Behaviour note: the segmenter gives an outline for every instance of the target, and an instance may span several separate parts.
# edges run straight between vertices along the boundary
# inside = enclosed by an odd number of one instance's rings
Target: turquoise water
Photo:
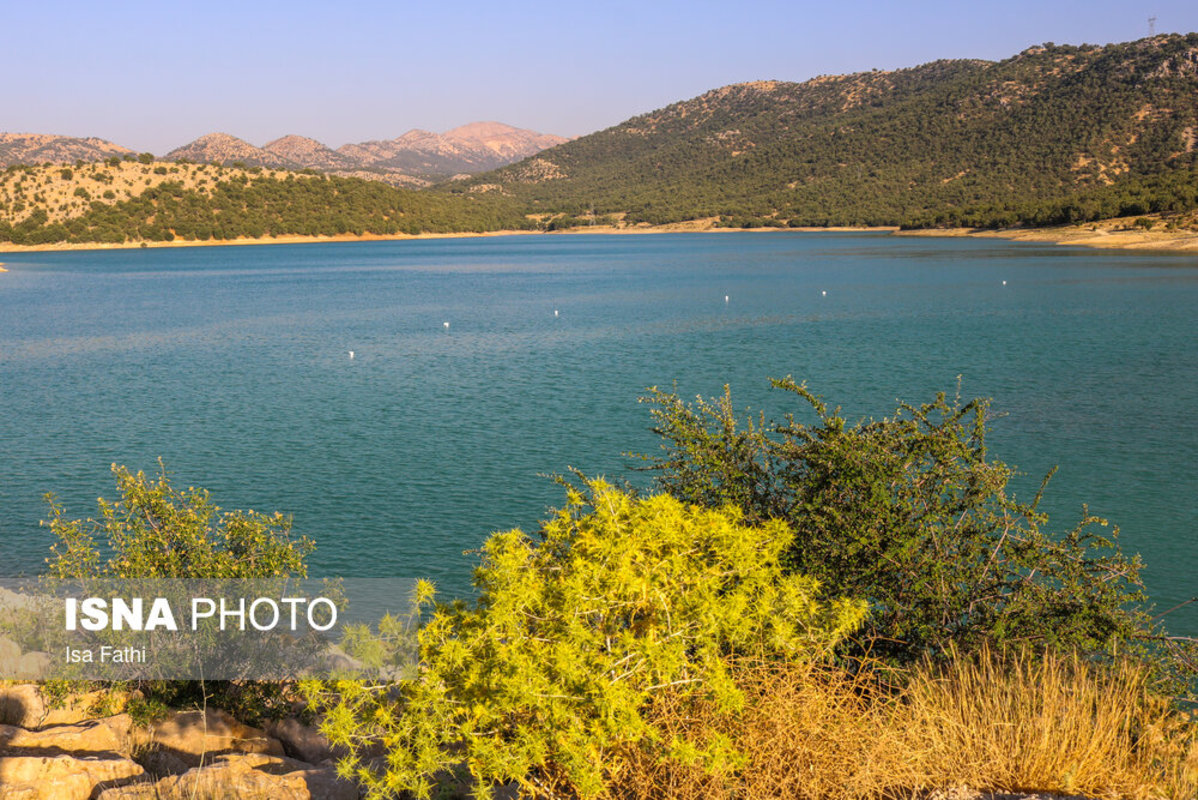
[[[463,554],[495,529],[532,526],[563,494],[545,475],[574,468],[647,484],[626,453],[655,450],[647,408],[635,401],[647,386],[677,384],[682,395],[717,395],[730,382],[737,405],[789,411],[788,397],[768,389],[766,377],[793,374],[852,417],[889,414],[897,398],[921,403],[939,389],[992,397],[1004,416],[994,422],[990,453],[1026,472],[1017,485],[1028,498],[1049,467],[1061,465],[1045,500],[1057,530],[1072,526],[1083,504],[1121,526],[1123,547],[1144,554],[1150,591],[1161,610],[1198,593],[1197,352],[1198,258],[983,241],[898,238],[878,234],[776,234],[534,237],[5,255],[0,288],[0,573],[37,572],[48,547],[43,492],[56,491],[74,517],[94,514],[96,496],[113,496],[110,462],[151,470],[161,455],[178,484],[205,486],[224,507],[290,511],[298,531],[317,540],[313,574],[428,576],[450,594],[467,592],[472,557]],[[1173,629],[1198,635],[1197,603],[1171,617]]]

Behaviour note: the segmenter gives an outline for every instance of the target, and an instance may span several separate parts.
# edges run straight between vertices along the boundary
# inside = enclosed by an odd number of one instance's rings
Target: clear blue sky
[[[718,86],[755,79],[804,80],[818,75],[905,67],[940,58],[1002,59],[1037,43],[1106,43],[1146,37],[1149,16],[1156,16],[1156,32],[1198,32],[1198,2],[1188,0],[1136,2],[1013,0],[995,3],[834,0],[830,2],[624,2],[509,2],[374,0],[264,2],[217,0],[206,2],[82,2],[6,0],[0,18],[6,33],[0,53],[0,131],[96,136],[160,154],[210,131],[225,131],[259,145],[289,132],[312,136],[335,148],[348,142],[396,137],[412,127],[440,131],[474,120],[492,120],[569,136],[585,134]]]

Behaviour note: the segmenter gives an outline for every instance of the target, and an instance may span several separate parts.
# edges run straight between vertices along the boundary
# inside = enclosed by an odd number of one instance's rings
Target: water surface
[[[96,496],[112,496],[111,462],[152,471],[161,456],[179,484],[205,486],[224,507],[290,511],[296,530],[317,540],[314,573],[433,577],[449,594],[467,591],[472,549],[492,530],[533,526],[563,495],[544,475],[573,468],[647,484],[626,453],[655,450],[647,408],[635,402],[647,386],[677,384],[684,396],[719,394],[728,382],[738,405],[797,411],[765,378],[793,374],[854,418],[892,413],[896,399],[922,403],[941,390],[995,398],[991,454],[1024,470],[1017,487],[1029,497],[1048,468],[1061,466],[1045,500],[1057,530],[1071,526],[1084,504],[1121,526],[1123,547],[1145,555],[1148,585],[1161,609],[1198,594],[1198,486],[1193,461],[1198,448],[1198,355],[1195,350],[1198,263],[1193,256],[1111,252],[989,240],[899,238],[873,234],[780,233],[529,237],[4,255],[9,271],[0,280],[0,572],[37,572],[49,545],[42,493],[56,491],[74,516],[94,514]],[[1197,603],[1174,616],[1172,628],[1198,634]]]

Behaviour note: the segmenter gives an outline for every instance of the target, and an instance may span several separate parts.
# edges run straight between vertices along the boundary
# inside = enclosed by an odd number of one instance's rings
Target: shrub
[[[484,797],[493,786],[513,782],[535,796],[594,796],[602,791],[612,755],[619,749],[655,743],[661,756],[719,768],[740,758],[724,736],[705,741],[665,740],[646,714],[656,695],[703,696],[720,709],[739,709],[745,702],[726,665],[730,653],[804,660],[820,654],[860,623],[865,607],[853,601],[820,602],[816,581],[797,575],[782,576],[779,561],[792,535],[781,521],[748,527],[736,508],[701,509],[664,495],[638,500],[597,480],[583,493],[571,489],[567,505],[532,538],[517,530],[494,534],[484,546],[474,582],[480,593],[475,604],[437,605],[420,634],[420,676],[397,690],[343,682],[323,688],[333,692],[323,729],[333,743],[354,752],[340,767],[359,778],[375,798],[404,789],[427,798],[435,775],[462,762]],[[363,751],[376,739],[388,746],[384,767],[362,761]]]
[[[685,404],[676,394],[653,390],[649,397],[664,453],[650,460],[660,487],[682,500],[714,507],[730,503],[742,509],[750,522],[785,519],[796,535],[784,558],[789,569],[817,578],[833,591],[869,600],[871,607],[869,629],[875,654],[909,663],[954,645],[969,652],[989,642],[1001,645],[1023,642],[1099,653],[1150,633],[1150,621],[1133,606],[1142,600],[1138,558],[1128,558],[1096,531],[1108,523],[1083,511],[1079,525],[1058,537],[1044,531],[1048,519],[1037,510],[1040,494],[1030,504],[1020,503],[1006,490],[1014,469],[988,457],[986,443],[988,400],[948,401],[944,394],[921,406],[902,405],[893,417],[853,424],[789,377],[772,385],[800,398],[815,413],[817,424],[807,426],[788,414],[782,423],[739,422],[727,388],[723,399]]]
[[[182,492],[172,487],[162,462],[156,479],[147,478],[144,472],[131,473],[125,466],[111,465],[121,498],[114,502],[98,499],[100,519],[69,520],[53,495],[46,495],[53,516],[45,523],[57,540],[51,548],[54,557],[47,559],[49,575],[60,578],[112,577],[117,578],[226,578],[243,579],[306,575],[305,559],[314,547],[310,539],[290,537],[291,520],[278,512],[269,515],[248,511],[225,512],[211,503],[208,491],[191,487]]]
[[[46,572],[53,578],[84,580],[94,578],[256,579],[306,576],[306,559],[314,546],[310,540],[290,536],[291,519],[280,513],[268,514],[237,510],[226,512],[211,502],[208,491],[196,488],[175,490],[160,459],[158,476],[150,478],[140,471],[135,474],[123,466],[111,465],[120,497],[117,501],[98,500],[99,519],[70,520],[52,495],[47,495],[52,517],[44,523],[56,538]],[[172,707],[211,702],[250,722],[290,712],[295,700],[293,684],[259,681],[141,681],[136,684],[148,702]]]

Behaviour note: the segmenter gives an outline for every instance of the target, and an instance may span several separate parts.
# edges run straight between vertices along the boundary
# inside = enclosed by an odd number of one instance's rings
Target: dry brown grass
[[[609,789],[612,798],[690,797],[762,800],[769,798],[817,798],[835,800],[899,796],[915,777],[898,733],[888,724],[893,715],[893,701],[863,673],[856,678],[821,665],[739,665],[739,683],[747,698],[745,710],[736,716],[723,714],[709,704],[672,700],[661,704],[654,719],[667,738],[685,737],[705,747],[717,746],[723,736],[743,757],[730,760],[710,774],[698,766],[684,766],[662,759],[642,748],[621,754]]]
[[[1022,655],[999,656],[988,653],[976,658],[951,658],[947,666],[916,669],[902,691],[887,691],[871,682],[867,671],[856,676],[816,665],[742,666],[737,672],[748,702],[740,714],[722,713],[708,704],[669,699],[656,710],[656,722],[666,734],[656,748],[627,748],[613,758],[608,798],[655,798],[668,797],[819,800],[920,797],[938,790],[966,787],[987,792],[1048,792],[1096,797],[1193,799],[1198,796],[1198,746],[1194,722],[1148,688],[1144,670],[1130,664],[1098,669],[1078,658]],[[676,736],[717,751],[725,741],[742,756],[726,759],[712,772],[660,758]]]
[[[1150,692],[1146,670],[1128,661],[1112,667],[1097,667],[1078,657],[1049,656],[1037,659],[1026,653],[1004,656],[986,653],[974,659],[955,658],[943,669],[924,668],[913,674],[893,723],[908,731],[909,744],[927,785],[940,787],[962,785],[999,791],[1036,791],[1104,797],[1139,798],[1167,797],[1190,800],[1198,795],[1198,747],[1194,722],[1177,711],[1170,700]]]

